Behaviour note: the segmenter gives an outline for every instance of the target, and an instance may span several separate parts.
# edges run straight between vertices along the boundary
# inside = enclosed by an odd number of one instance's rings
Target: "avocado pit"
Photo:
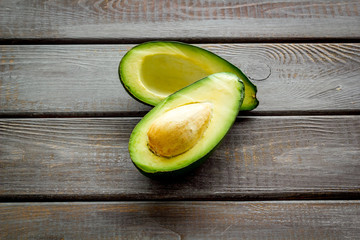
[[[153,152],[157,155],[164,157],[171,157],[179,155],[191,149],[199,140],[203,135],[209,124],[212,112],[212,103],[202,102],[204,103],[193,103],[180,106],[170,110],[155,120],[151,125],[147,133],[148,139],[148,146],[152,152]]]

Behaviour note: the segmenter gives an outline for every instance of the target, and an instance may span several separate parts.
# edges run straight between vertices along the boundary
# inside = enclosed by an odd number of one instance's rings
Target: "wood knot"
[[[250,80],[261,81],[265,80],[269,78],[271,74],[271,69],[267,64],[263,63],[257,63],[253,64],[248,64],[243,67],[244,72]]]

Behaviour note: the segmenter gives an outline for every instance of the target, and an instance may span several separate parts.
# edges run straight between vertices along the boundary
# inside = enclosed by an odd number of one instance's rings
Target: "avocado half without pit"
[[[231,127],[235,120],[244,99],[244,84],[235,74],[222,72],[213,74],[191,84],[171,95],[167,97],[149,112],[144,117],[135,127],[130,137],[129,144],[129,151],[131,159],[137,168],[145,175],[152,178],[173,178],[188,172],[203,162],[215,148],[223,138]]]
[[[149,105],[155,106],[169,95],[209,75],[220,72],[229,72],[234,74],[241,79],[245,86],[245,95],[243,103],[240,110],[251,110],[257,107],[258,103],[256,96],[257,89],[239,69],[224,59],[209,51],[192,45],[178,42],[147,42],[136,46],[126,53],[122,59],[119,66],[119,74],[121,82],[129,93],[136,99]]]

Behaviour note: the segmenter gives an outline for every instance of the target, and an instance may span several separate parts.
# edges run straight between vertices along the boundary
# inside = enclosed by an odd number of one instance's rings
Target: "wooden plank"
[[[194,1],[183,0],[173,1],[169,0],[155,1],[130,0],[126,1],[96,1],[92,0],[78,1],[22,1],[5,0],[0,2],[0,37],[3,41],[12,42],[27,40],[32,40],[74,42],[101,42],[108,41],[118,42],[140,41],[152,39],[173,39],[187,41],[214,41],[218,42],[231,41],[272,41],[321,39],[356,40],[360,39],[360,16],[359,12],[360,4],[358,0],[329,0],[310,1],[300,0],[292,1],[288,0],[282,1],[275,0],[269,1],[228,0],[219,2],[215,0],[209,1],[198,0]]]
[[[5,116],[90,116],[141,116],[151,108],[137,102],[126,93],[120,83],[118,75],[118,64],[122,57],[133,45],[19,45],[15,46],[1,46],[0,85],[0,115]],[[258,87],[259,107],[252,113],[297,112],[339,112],[360,111],[360,83],[359,79],[360,71],[360,44],[204,44],[199,46],[212,51],[230,61],[243,70]]]
[[[128,150],[128,140],[132,129],[140,118],[100,118],[0,119],[0,199],[6,200],[21,199],[25,200],[54,199],[112,200],[147,199],[242,199],[316,199],[320,198],[333,199],[360,198],[360,116],[300,116],[288,117],[240,117],[221,145],[202,166],[189,175],[170,184],[148,179],[140,174],[130,161]]]
[[[6,239],[159,239],[297,239],[357,239],[360,234],[360,201],[286,201],[284,202],[111,202],[89,203],[81,202],[59,203],[0,203],[0,239]]]

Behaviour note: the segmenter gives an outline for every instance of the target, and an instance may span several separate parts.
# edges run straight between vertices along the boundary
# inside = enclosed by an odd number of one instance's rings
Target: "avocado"
[[[223,72],[210,75],[189,85],[167,97],[149,112],[144,117],[135,127],[130,137],[129,144],[129,151],[132,161],[139,170],[145,175],[152,178],[173,178],[182,175],[202,163],[210,154],[224,137],[234,122],[238,113],[244,97],[244,85],[240,79],[235,74]]]
[[[240,110],[251,110],[257,107],[258,103],[256,96],[257,89],[239,69],[227,61],[211,52],[195,46],[179,42],[164,42],[159,41],[155,42],[147,42],[136,46],[126,53],[119,63],[119,75],[121,82],[127,91],[136,99],[146,104],[154,106],[158,104],[169,95],[196,81],[214,73],[221,72],[230,72],[236,74],[243,82],[245,86],[245,97]]]

